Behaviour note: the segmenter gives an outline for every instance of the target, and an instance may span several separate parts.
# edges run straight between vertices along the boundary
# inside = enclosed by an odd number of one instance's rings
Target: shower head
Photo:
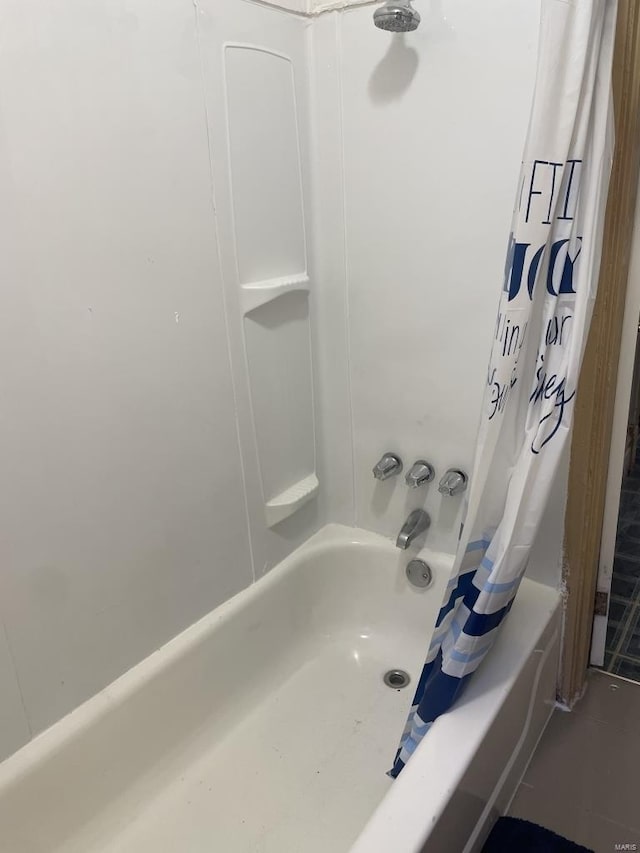
[[[397,0],[397,2],[390,0],[386,4],[375,10],[373,17],[375,26],[381,29],[393,32],[408,32],[417,29],[421,19],[419,14],[411,5],[411,0]]]

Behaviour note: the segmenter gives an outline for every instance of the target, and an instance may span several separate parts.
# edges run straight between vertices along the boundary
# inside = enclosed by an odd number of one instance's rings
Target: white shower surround
[[[438,720],[399,780],[392,782],[386,775],[414,684],[400,692],[384,686],[382,676],[388,669],[406,669],[416,680],[451,567],[451,556],[421,551],[435,573],[430,589],[411,588],[404,574],[405,558],[382,536],[330,524],[260,581],[198,622],[0,765],[0,819],[3,849],[26,853],[207,853],[213,849],[231,853],[342,853],[447,853],[478,850],[496,813],[507,804],[553,706],[559,635],[559,594],[545,586],[526,580],[496,648],[456,709]]]
[[[412,507],[423,503],[434,519],[428,539],[437,550],[454,549],[461,502],[440,499],[434,487],[409,493],[401,481],[374,484],[370,467],[381,452],[393,448],[410,462],[426,455],[440,474],[450,465],[469,466],[511,206],[535,61],[535,4],[525,0],[489,0],[485,5],[449,0],[443,6],[454,32],[442,27],[438,3],[418,0],[424,23],[407,40],[414,78],[405,80],[407,53],[394,56],[391,36],[372,27],[370,5],[308,18],[251,0],[172,0],[159,6],[151,0],[98,0],[76,19],[73,3],[12,5],[5,17],[3,123],[7,155],[1,176],[8,201],[4,221],[7,279],[30,284],[12,289],[3,327],[5,416],[0,427],[7,460],[3,512],[6,555],[1,571],[0,686],[5,697],[0,756],[8,755],[195,620],[258,578],[330,520],[394,536]],[[256,448],[240,321],[242,309],[235,269],[221,50],[226,43],[249,43],[289,58],[294,69],[308,250],[318,494],[276,528],[268,528],[257,478],[265,455]],[[563,503],[561,498],[546,522],[542,556],[532,561],[531,577],[557,584]],[[459,233],[451,228],[452,175],[470,188]],[[412,171],[390,175],[381,165],[400,139]],[[287,223],[288,197],[272,207],[268,224]],[[470,150],[468,125],[456,118],[455,104],[479,127]],[[276,114],[256,137],[264,146],[279,128]],[[401,83],[396,98],[369,88]],[[32,40],[31,17],[37,16],[39,41]],[[470,85],[481,86],[482,99],[469,96]],[[503,127],[503,103],[509,103],[509,127]]]
[[[171,36],[155,57],[124,15],[122,34],[87,20],[88,46],[97,80],[109,82],[110,38],[120,38],[154,86],[158,114],[147,115],[131,102],[131,121],[147,122],[160,140],[186,124],[172,102],[188,109],[190,134],[172,149],[176,176],[190,164],[188,192],[198,201],[184,231],[202,234],[208,258],[196,283],[216,301],[201,312],[216,323],[201,334],[218,348],[194,353],[202,370],[212,359],[226,379],[215,382],[206,372],[180,385],[197,400],[211,395],[226,419],[224,436],[212,413],[197,419],[198,425],[215,425],[193,447],[207,447],[207,467],[189,446],[188,462],[223,494],[208,512],[189,512],[182,532],[188,543],[166,567],[166,583],[125,569],[115,577],[109,541],[95,555],[95,540],[81,541],[94,573],[74,557],[70,536],[57,558],[66,568],[69,589],[82,591],[82,601],[57,602],[44,594],[29,559],[16,575],[8,635],[15,653],[6,670],[16,669],[15,728],[2,750],[12,750],[92,694],[96,695],[1,766],[3,829],[10,827],[11,853],[65,851],[110,850],[132,807],[148,817],[166,795],[186,832],[205,826],[210,850],[209,802],[198,772],[215,754],[202,749],[202,739],[218,738],[219,749],[248,722],[255,701],[271,703],[270,720],[286,745],[293,721],[273,712],[280,698],[295,700],[295,683],[331,689],[329,674],[349,678],[349,700],[309,745],[324,756],[328,745],[362,746],[363,800],[354,823],[355,787],[340,789],[341,764],[331,778],[337,826],[346,849],[383,797],[355,849],[418,851],[434,819],[428,851],[451,851],[452,831],[468,835],[509,794],[511,775],[492,804],[499,774],[517,774],[551,708],[556,661],[558,552],[562,514],[553,507],[542,545],[554,542],[531,569],[548,587],[527,581],[495,654],[456,712],[439,721],[416,761],[393,786],[382,774],[390,762],[409,697],[378,715],[358,715],[368,698],[378,699],[380,669],[387,649],[420,661],[440,599],[448,558],[432,557],[437,585],[422,598],[407,589],[402,570],[407,559],[376,534],[330,526],[290,559],[287,555],[328,520],[358,525],[390,538],[423,494],[407,492],[400,480],[376,485],[369,471],[379,450],[398,450],[406,457],[428,455],[440,473],[450,464],[469,465],[494,308],[528,105],[510,100],[519,91],[525,103],[534,77],[536,3],[493,0],[487,7],[452,1],[446,5],[457,32],[430,27],[427,13],[439,3],[416,2],[424,21],[412,42],[419,60],[413,77],[393,99],[370,90],[370,80],[402,82],[407,55],[389,59],[392,37],[372,28],[370,7],[318,15],[325,3],[199,0],[165,8],[166,21],[151,1],[139,10],[142,35],[153,45],[158,21]],[[220,81],[220,45],[226,41],[246,41],[290,57],[295,68],[306,214],[311,225],[310,265],[319,494],[281,528],[267,529],[256,479],[258,465],[239,335],[234,329],[237,294],[225,147],[224,95]],[[467,259],[438,204],[450,204],[451,194],[439,180],[468,152],[500,173],[478,173],[465,213],[464,227],[476,220],[479,257]],[[340,622],[342,652],[359,624],[358,603],[375,604],[379,645],[355,678],[352,658],[336,667],[328,628]],[[428,542],[439,551],[452,550],[461,504],[440,499],[431,485],[426,502],[434,520]],[[182,336],[203,302],[159,300],[154,276],[140,275],[159,318]],[[16,151],[28,140],[47,138],[51,157],[64,150],[69,136],[35,109],[41,125],[16,125]],[[405,205],[408,181],[390,180],[379,161],[400,136],[411,163],[410,208]],[[481,109],[470,87],[479,81],[483,88],[483,133],[473,134],[446,111],[451,103]],[[114,678],[195,619],[273,568],[273,573],[211,613],[118,680]],[[294,617],[301,585],[326,620],[305,633]],[[84,94],[71,51],[65,51],[60,87],[71,105]],[[158,495],[186,493],[195,500],[190,469],[181,468],[158,486]],[[159,245],[167,231],[154,216],[153,169],[139,198],[151,200],[138,220],[153,227]],[[286,634],[266,633],[257,648],[244,618],[255,613],[251,628],[280,613]],[[138,176],[134,149],[117,181],[103,165],[97,174],[108,189]],[[431,799],[433,812],[409,819],[410,781],[415,795]],[[67,21],[49,11],[53,43],[68,37]],[[392,248],[408,223],[410,237],[399,268]],[[200,655],[212,665],[201,678],[186,662]],[[446,325],[459,299],[466,306],[452,335]],[[455,378],[451,392],[432,368],[443,363]],[[135,514],[127,547],[146,542]],[[508,762],[527,719],[529,727],[515,766]],[[149,56],[185,88],[168,88]],[[34,518],[25,514],[26,540],[38,541]],[[113,101],[129,104],[125,73]],[[181,295],[185,259],[199,256],[175,255]],[[276,752],[259,758],[270,771],[277,768]],[[194,57],[196,19],[204,67]],[[224,779],[213,805],[228,804]],[[63,216],[46,223],[55,241]],[[201,714],[219,701],[218,722]],[[85,131],[82,110],[75,110],[73,127]],[[89,776],[73,774],[94,756]],[[448,826],[448,803],[462,816]],[[492,205],[485,213],[478,199],[489,192]],[[502,128],[504,101],[509,103],[509,128]],[[500,716],[502,736],[492,738],[493,724]],[[218,642],[223,623],[233,643]],[[179,795],[192,782],[192,803]],[[104,136],[97,120],[88,138]],[[382,228],[391,240],[370,240]],[[58,431],[67,436],[70,427],[61,417]],[[60,508],[48,504],[52,526]],[[185,782],[173,772],[183,760]],[[228,346],[234,377],[223,357]],[[158,202],[157,210],[184,213]],[[154,832],[141,816],[139,830]],[[221,774],[213,760],[205,772]],[[106,272],[118,281],[117,264]],[[49,300],[57,294],[45,281]]]

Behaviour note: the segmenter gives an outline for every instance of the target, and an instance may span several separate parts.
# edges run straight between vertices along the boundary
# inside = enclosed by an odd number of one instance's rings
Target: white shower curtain
[[[576,389],[598,278],[604,217],[613,146],[611,95],[611,78],[616,0],[542,0],[539,56],[534,98],[508,247],[503,288],[499,306],[465,520],[454,567],[413,703],[390,776],[397,776],[435,719],[450,707],[490,649],[517,593],[571,426]]]

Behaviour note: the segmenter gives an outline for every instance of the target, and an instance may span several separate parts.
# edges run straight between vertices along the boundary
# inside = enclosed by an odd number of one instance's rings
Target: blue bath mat
[[[524,853],[593,853],[595,852],[566,839],[545,828],[525,820],[509,817],[501,817],[495,824],[483,848],[482,853]]]

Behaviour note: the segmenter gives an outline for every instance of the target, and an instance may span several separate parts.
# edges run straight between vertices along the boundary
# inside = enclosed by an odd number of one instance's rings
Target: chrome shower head
[[[421,19],[419,14],[411,5],[411,0],[397,0],[397,2],[390,1],[375,11],[373,17],[375,26],[386,31],[397,32],[408,32],[417,29]]]

